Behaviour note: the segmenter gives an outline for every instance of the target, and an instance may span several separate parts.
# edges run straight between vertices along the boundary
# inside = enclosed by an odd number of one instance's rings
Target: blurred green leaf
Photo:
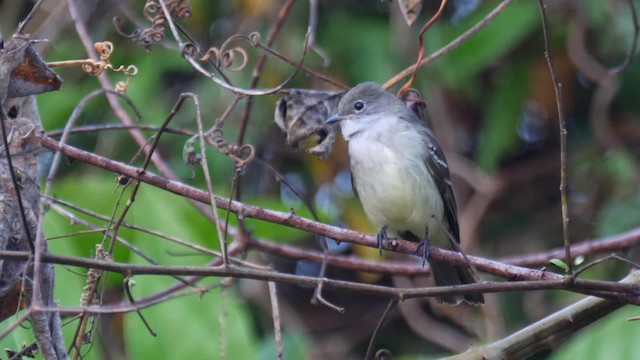
[[[526,97],[529,83],[530,68],[528,62],[522,61],[513,65],[500,75],[497,81],[498,85],[490,95],[481,132],[481,140],[478,147],[477,162],[485,171],[492,171],[496,169],[502,159],[516,148],[518,144],[517,126],[521,118],[523,109],[523,103]]]
[[[141,310],[153,330],[159,334],[157,338],[152,337],[136,314],[132,313],[125,315],[127,351],[131,358],[216,358],[220,351],[220,338],[224,332],[228,358],[249,359],[257,352],[257,344],[246,305],[235,294],[233,288],[228,288],[222,299],[219,290],[213,290],[199,297],[196,293]],[[201,215],[184,199],[177,200],[177,196],[143,184],[125,221],[165,233],[210,248],[216,248],[218,243],[213,225]],[[104,214],[110,214],[117,201],[117,195],[111,195],[116,184],[110,177],[88,176],[82,179],[68,178],[56,183],[57,194],[74,203]],[[177,256],[176,254],[196,254],[195,251],[154,236],[121,228],[122,237],[134,244],[160,264],[173,265],[203,265],[209,260],[209,256]],[[69,271],[68,267],[57,266],[56,298],[64,306],[77,306],[85,280],[82,274],[87,270],[78,268],[79,274]],[[93,256],[93,246],[103,238],[98,234],[50,241],[53,253],[73,254],[85,257]],[[132,292],[136,300],[173,285],[177,280],[168,276],[136,276]],[[81,226],[73,225],[52,211],[47,214],[46,229],[49,237],[84,230]],[[147,263],[117,243],[115,261],[135,263]],[[122,287],[122,276],[118,274],[109,274],[111,286]],[[227,316],[225,329],[221,331],[219,318],[223,312]],[[72,336],[75,325],[65,327],[66,341]],[[78,191],[78,183],[82,183],[96,198],[86,195],[90,192]],[[91,219],[95,223],[106,227],[104,222]],[[220,279],[207,279],[204,283],[212,283]],[[128,199],[129,190],[124,197]],[[175,330],[180,325],[180,331]]]
[[[640,315],[637,307],[627,306],[617,311],[592,325],[573,336],[554,353],[550,356],[550,360],[598,359],[615,359],[619,360],[630,359],[636,359],[640,353],[640,342],[637,341],[637,335],[638,323],[627,321],[627,318]]]
[[[318,33],[318,42],[322,44],[331,44],[334,57],[332,61],[332,68],[338,69],[343,72],[343,76],[349,79],[351,83],[366,81],[375,81],[381,83],[393,75],[394,71],[393,62],[389,57],[388,46],[390,42],[390,34],[386,27],[387,20],[381,18],[369,17],[340,11],[336,11],[332,16],[332,26],[325,28],[324,31]],[[352,61],[352,59],[359,59],[359,61]]]
[[[309,340],[305,338],[304,334],[297,332],[285,332],[282,333],[282,338],[283,358],[290,359],[304,359],[307,353]],[[276,358],[276,348],[274,334],[269,334],[271,335],[264,338],[260,345],[259,356],[255,356],[252,358],[268,360]]]
[[[618,150],[607,153],[603,162],[604,169],[607,175],[619,182],[627,183],[635,180],[635,169],[637,169],[637,165],[633,155],[624,150]]]
[[[151,336],[141,320],[134,314],[127,314],[125,325],[125,335],[128,353],[132,359],[197,359],[218,358],[221,350],[221,339],[227,340],[225,346],[228,359],[253,359],[257,351],[257,340],[252,328],[247,306],[234,293],[233,289],[226,289],[227,294],[221,295],[219,290],[213,290],[201,297],[196,294],[163,303],[141,311],[153,330],[157,333],[157,337]],[[165,277],[163,278],[157,277],[138,277],[138,284],[134,289],[134,293],[147,293],[152,289],[168,286],[176,282]],[[225,316],[225,329],[220,329],[220,316]]]
[[[451,52],[435,62],[436,69],[446,84],[451,87],[459,88],[467,86],[469,79],[480,71],[495,63],[495,61],[520,44],[539,27],[540,21],[539,11],[535,2],[525,1],[514,1],[488,25]],[[440,23],[425,34],[425,42],[429,48],[428,53],[445,45],[457,37],[486,16],[489,11],[495,7],[495,2],[484,6],[484,10],[478,10],[458,24],[446,24]]]
[[[612,199],[603,206],[597,217],[596,224],[596,233],[598,237],[603,237],[623,232],[635,227],[640,226],[640,194],[636,194],[628,198],[620,199]]]

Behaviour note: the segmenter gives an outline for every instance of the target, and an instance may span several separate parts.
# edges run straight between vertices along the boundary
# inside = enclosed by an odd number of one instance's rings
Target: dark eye
[[[359,100],[354,103],[354,110],[357,112],[361,112],[365,107],[365,103],[363,101]]]
[[[15,119],[18,115],[18,108],[16,106],[12,106],[7,114],[7,116],[11,119]]]

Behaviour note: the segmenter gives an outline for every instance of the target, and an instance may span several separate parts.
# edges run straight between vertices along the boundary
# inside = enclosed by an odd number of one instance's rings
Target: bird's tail
[[[459,266],[443,261],[431,258],[428,260],[435,280],[436,286],[450,286],[477,283],[471,271],[468,267]],[[484,298],[482,294],[478,293],[472,293],[474,294],[458,295],[450,295],[439,297],[438,301],[445,304],[452,305],[456,305],[464,301],[469,304],[474,305],[484,304]]]

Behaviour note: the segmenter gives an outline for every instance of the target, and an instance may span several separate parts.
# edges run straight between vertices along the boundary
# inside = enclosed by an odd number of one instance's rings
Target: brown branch
[[[402,98],[405,93],[409,90],[415,81],[419,67],[424,56],[424,34],[441,16],[447,3],[447,0],[441,0],[440,6],[436,13],[432,18],[428,20],[422,28],[419,33],[418,56],[416,62],[414,66],[414,70],[409,80],[398,92],[398,97]]]
[[[566,122],[562,97],[562,85],[559,80],[552,56],[549,39],[549,32],[546,14],[546,6],[542,0],[538,0],[541,15],[545,48],[545,56],[554,86],[557,107],[560,138],[560,184],[561,204],[563,235],[563,240],[565,252],[564,256],[568,274],[572,274],[571,246],[568,225],[569,221],[568,212],[567,187],[567,137]]]
[[[377,247],[375,236],[333,226],[303,218],[293,214],[265,209],[215,196],[216,206],[239,214],[242,218],[253,218],[299,229],[338,240],[371,247]],[[173,193],[205,204],[209,203],[209,197],[207,193],[179,182],[163,178],[148,172],[140,173],[138,169],[67,145],[62,146],[54,140],[43,135],[41,142],[44,147],[55,150],[60,149],[65,155],[77,160],[139,180]],[[515,267],[498,262],[470,256],[469,258],[479,271],[490,273],[511,280],[552,278],[557,275],[541,271]],[[462,265],[466,265],[463,258],[457,253],[437,248],[431,248],[431,254],[436,258]],[[394,242],[398,245],[391,250],[411,254],[416,251],[417,243],[398,239]],[[620,242],[621,246],[637,239],[638,234],[634,232],[620,237],[614,243]],[[609,249],[613,245],[601,240],[598,244],[591,244],[592,248]]]
[[[254,218],[307,231],[334,239],[372,247],[377,247],[375,236],[333,226],[306,219],[293,214],[270,210],[215,196],[216,206],[236,213],[243,218]],[[165,190],[202,203],[209,204],[210,198],[207,192],[191,187],[179,182],[163,178],[148,172],[140,172],[138,168],[127,165],[66,145],[61,145],[54,140],[43,136],[40,143],[46,148],[57,150],[74,159],[142,181]],[[479,259],[476,265],[479,270],[484,271],[513,280],[528,278],[548,278],[534,270],[520,268],[516,269],[494,261]],[[438,259],[448,260],[466,266],[464,258],[457,253],[434,248],[431,250],[431,255]],[[411,254],[415,253],[418,244],[404,240],[399,239],[392,243],[397,246],[386,245],[386,249]]]
[[[588,297],[549,316],[505,338],[490,344],[479,347],[475,347],[462,354],[447,358],[449,360],[478,359],[513,359],[524,358],[539,350],[547,348],[554,348],[560,340],[609,314],[625,305],[619,302]],[[640,280],[640,272],[635,271],[620,282],[637,284]]]
[[[266,42],[266,47],[271,47],[282,27],[287,16],[296,0],[287,0],[287,3],[283,4],[278,13],[278,16],[269,31]],[[240,146],[243,142],[249,118],[249,116],[253,103],[253,97],[249,97],[246,101],[241,119],[236,143]],[[267,56],[265,52],[259,56],[252,72],[252,77],[248,88],[255,88],[259,80],[263,68],[266,62]]]
[[[69,11],[78,35],[88,55],[92,58],[99,58],[93,48],[93,41],[89,35],[88,31],[81,18],[76,5],[76,0],[67,0]],[[135,124],[114,95],[108,94],[107,100],[114,114],[123,124],[131,126]],[[158,153],[155,153],[152,158],[154,165],[159,169],[160,173],[167,177],[175,178],[174,174]],[[145,147],[146,141],[144,135],[138,129],[132,128],[128,131],[131,136],[140,147]],[[106,92],[111,91],[113,87],[108,78],[105,72],[98,76],[99,83]]]
[[[587,280],[577,279],[573,282],[567,282],[563,276],[546,272],[540,272],[539,280],[532,280],[500,283],[492,282],[478,283],[466,285],[414,288],[397,288],[330,279],[296,275],[234,266],[220,267],[198,266],[169,266],[141,265],[50,254],[42,254],[42,261],[48,263],[77,266],[120,273],[126,275],[190,275],[214,277],[229,277],[288,283],[304,286],[316,286],[321,283],[325,288],[401,300],[425,297],[435,297],[445,295],[461,295],[480,292],[485,293],[556,289],[596,295],[600,297],[633,304],[640,304],[640,290],[636,283],[622,283],[607,281]],[[76,313],[80,312],[97,313],[108,313],[100,306],[91,306],[73,309],[64,309],[34,306],[34,311],[59,311],[63,313]],[[31,256],[30,252],[18,251],[0,251],[0,258],[23,261]],[[442,250],[432,248],[432,254],[440,258]],[[477,266],[484,259],[468,257]],[[121,312],[116,310],[110,312]]]
[[[625,232],[600,239],[586,240],[580,243],[572,244],[571,249],[572,256],[584,256],[608,252],[619,251],[637,245],[640,241],[640,228],[636,228]],[[521,266],[542,266],[547,264],[550,259],[563,257],[564,252],[564,248],[557,248],[548,251],[535,254],[507,257],[499,259],[500,261],[514,265]]]
[[[276,284],[273,282],[268,282],[269,293],[272,311],[273,326],[274,330],[274,334],[276,346],[276,357],[278,360],[282,360],[283,356],[282,336],[281,329],[280,313],[279,309]]]
[[[514,0],[504,0],[484,18],[468,30],[452,41],[421,61],[417,66],[421,67],[439,58],[448,53],[460,45],[469,38],[486,26]],[[394,76],[383,85],[384,89],[388,89],[396,84],[415,70],[417,64],[414,64]]]

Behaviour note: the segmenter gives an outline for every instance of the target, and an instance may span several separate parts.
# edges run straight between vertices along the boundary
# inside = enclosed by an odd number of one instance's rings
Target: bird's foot
[[[380,254],[382,257],[382,253],[383,243],[385,244],[383,245],[387,245],[389,241],[389,238],[386,231],[388,226],[384,225],[377,234],[376,237],[376,241]]]
[[[426,263],[426,261],[429,256],[429,249],[431,245],[429,237],[429,233],[427,228],[425,235],[419,243],[416,249],[415,254],[421,256],[422,258],[422,266],[424,267]]]

